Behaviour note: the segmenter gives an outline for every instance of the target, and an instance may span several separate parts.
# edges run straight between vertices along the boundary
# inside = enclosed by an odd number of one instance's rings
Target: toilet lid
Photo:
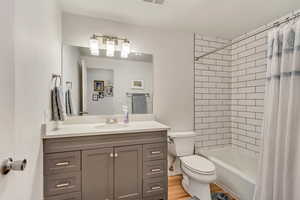
[[[184,164],[184,166],[195,172],[197,172],[201,174],[211,174],[215,172],[215,165],[209,160],[201,156],[197,155],[193,155],[191,156],[186,156],[181,158],[182,164]]]

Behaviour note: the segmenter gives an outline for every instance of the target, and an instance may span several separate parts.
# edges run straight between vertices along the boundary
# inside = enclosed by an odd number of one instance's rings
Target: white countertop
[[[130,133],[145,132],[162,131],[171,129],[169,127],[156,121],[133,121],[127,124],[121,123],[109,125],[104,123],[81,124],[70,124],[60,125],[59,129],[58,130],[46,131],[43,136],[44,139],[55,138],[75,137],[82,136],[107,135],[114,134]]]

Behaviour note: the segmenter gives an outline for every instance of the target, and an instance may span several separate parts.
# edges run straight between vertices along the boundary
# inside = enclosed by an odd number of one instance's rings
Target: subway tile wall
[[[195,63],[195,129],[198,134],[196,147],[198,152],[200,149],[217,148],[229,145],[251,154],[258,155],[260,151],[264,111],[265,79],[267,63],[267,35],[268,31],[264,31],[267,26],[273,25],[275,21],[273,21],[268,24],[238,37],[231,41],[212,37],[204,37],[195,33],[195,57],[223,46],[231,42],[238,42],[230,47],[207,56]],[[292,17],[293,13],[290,13],[276,20],[284,20],[288,17]],[[247,39],[240,41],[246,37]],[[299,10],[294,12],[300,12]],[[256,35],[252,37],[248,36]]]
[[[195,95],[194,93],[195,109],[194,115],[195,117],[195,130],[197,134],[196,143],[196,150],[218,147],[222,147],[226,145],[230,145],[232,143],[231,122],[231,63],[232,57],[230,48],[228,48],[217,52],[195,62]],[[230,41],[221,39],[219,38],[205,37],[195,33],[195,55],[196,57],[203,54],[226,45]]]
[[[233,146],[251,153],[258,154],[260,150],[260,146],[262,134],[262,129],[264,106],[265,81],[267,60],[267,32],[263,32],[240,42],[232,46],[232,91],[231,115],[232,125],[231,129],[232,133],[232,144]],[[239,37],[232,42],[239,40]],[[259,33],[259,29],[255,31]],[[240,37],[247,37],[244,35]]]
[[[233,146],[249,153],[258,155],[261,141],[261,133],[263,116],[266,64],[266,56],[267,40],[266,31],[255,36],[242,41],[230,47],[207,56],[195,62],[195,129],[197,133],[197,140],[196,144],[197,150],[223,147],[227,145]],[[223,46],[231,41],[218,38],[209,37],[205,37],[195,33],[195,57]],[[247,35],[244,35],[232,41],[235,42]],[[261,31],[257,29],[252,33]]]

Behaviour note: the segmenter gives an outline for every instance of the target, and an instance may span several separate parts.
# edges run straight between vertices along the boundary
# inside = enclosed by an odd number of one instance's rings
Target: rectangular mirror
[[[89,48],[66,45],[63,45],[62,68],[62,85],[65,92],[67,114],[72,115],[80,115],[84,114],[93,115],[110,115],[123,113],[122,108],[125,104],[128,108],[129,113],[134,114],[151,114],[153,111],[153,105],[152,101],[153,93],[153,55],[142,53],[130,53],[127,59],[121,58],[120,52],[116,51],[113,57],[107,57],[104,50],[100,50],[99,56],[91,55]]]

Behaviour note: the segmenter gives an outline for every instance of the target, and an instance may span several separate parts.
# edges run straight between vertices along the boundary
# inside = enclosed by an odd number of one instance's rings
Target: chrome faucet
[[[118,121],[116,117],[112,117],[110,118],[106,118],[106,124],[114,124],[118,123]]]

